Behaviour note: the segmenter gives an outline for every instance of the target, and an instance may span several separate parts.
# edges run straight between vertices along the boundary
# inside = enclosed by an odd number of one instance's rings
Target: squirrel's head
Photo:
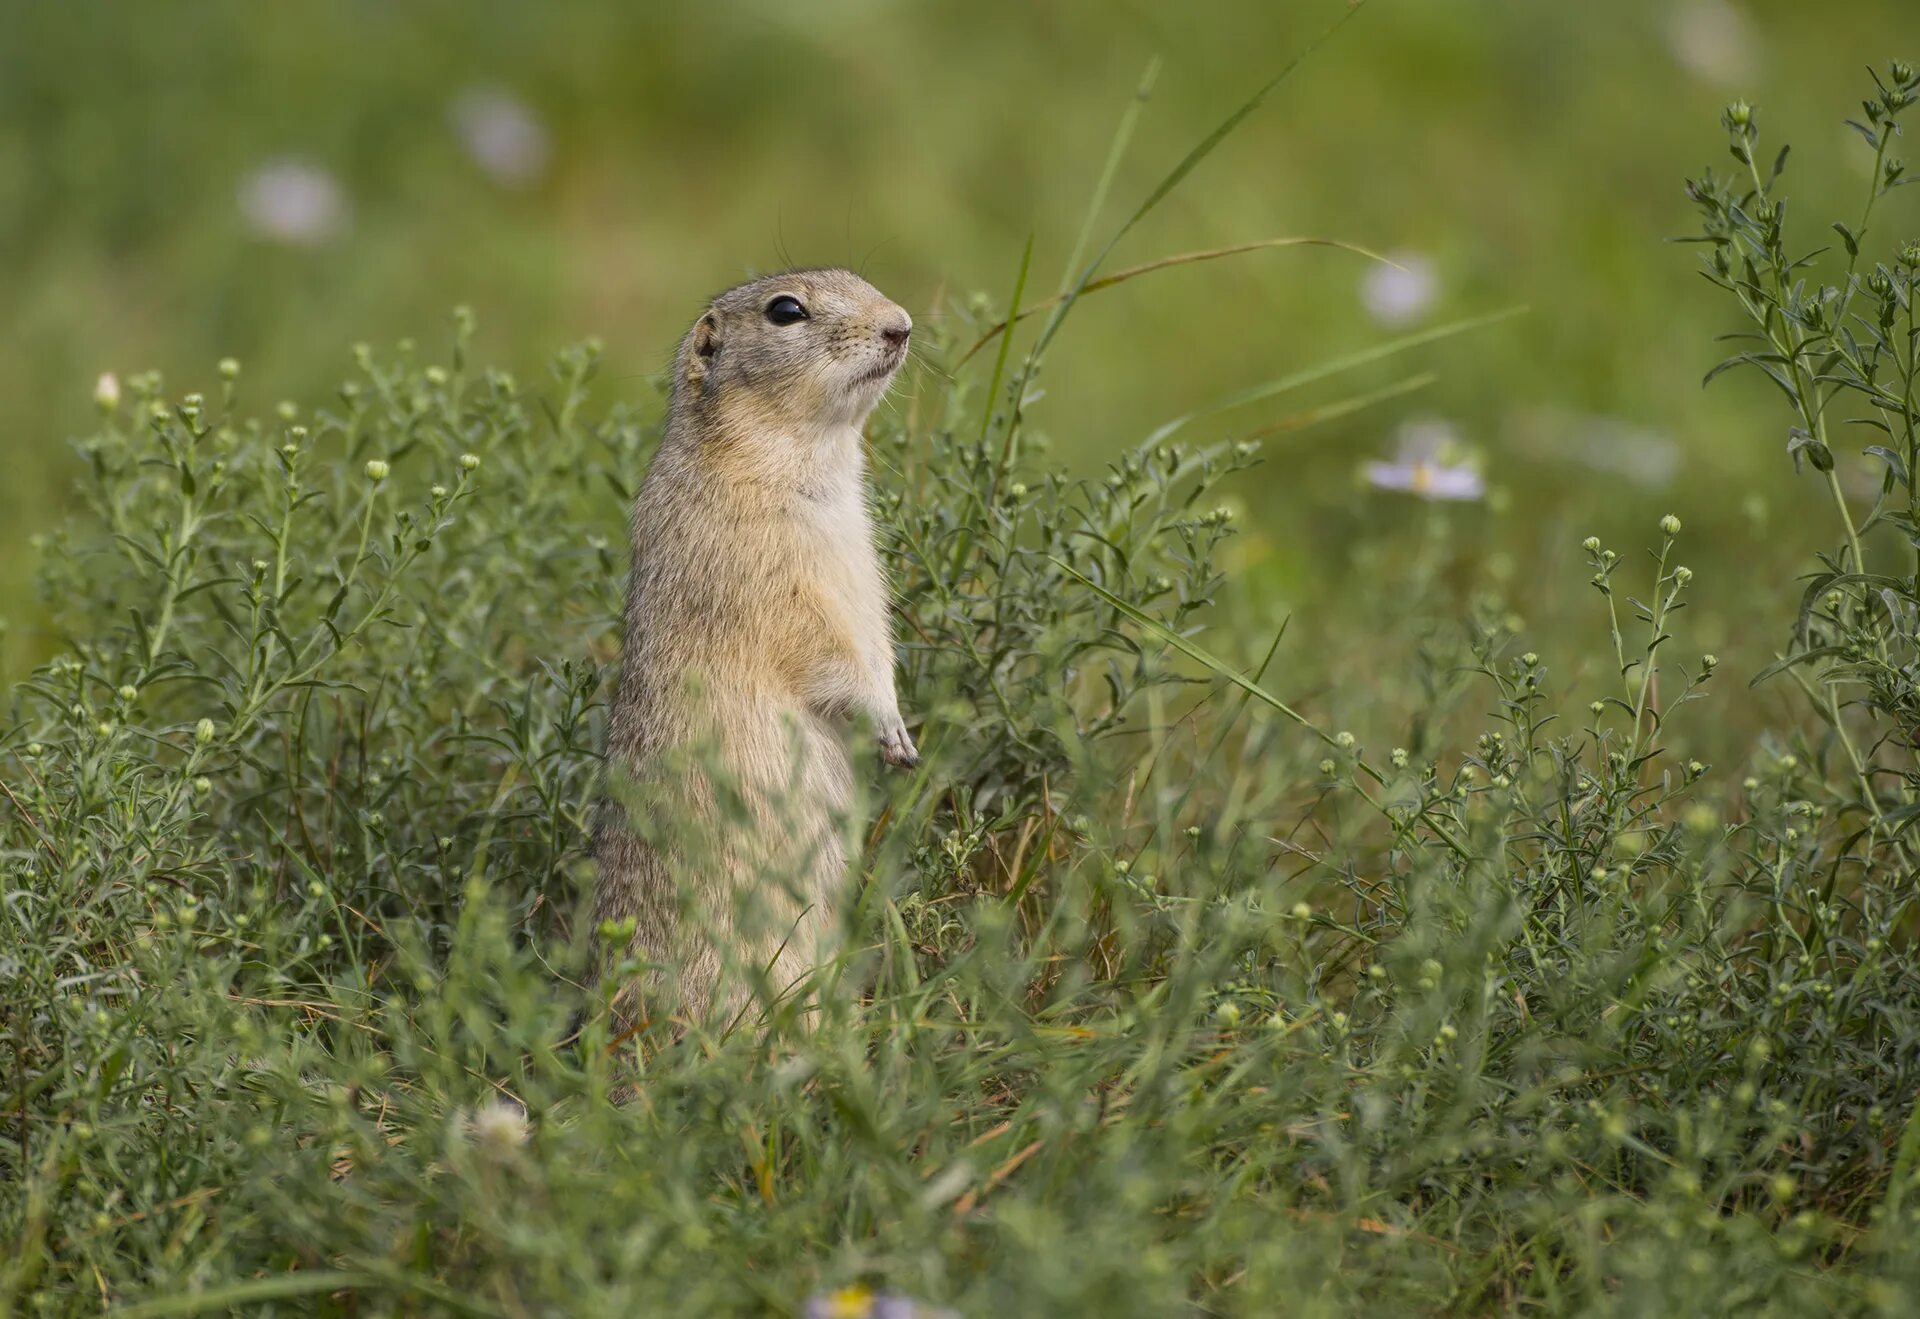
[[[737,286],[717,296],[682,341],[675,364],[675,407],[736,412],[740,419],[798,428],[860,424],[882,396],[905,358],[913,321],[908,313],[854,273],[841,269],[803,269],[784,272]]]

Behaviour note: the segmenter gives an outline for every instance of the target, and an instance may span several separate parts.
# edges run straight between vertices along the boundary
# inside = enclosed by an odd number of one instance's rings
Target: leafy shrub
[[[1755,751],[1737,786],[1675,749],[1720,680],[1679,628],[1693,582],[1669,519],[1645,568],[1586,543],[1615,691],[1562,693],[1492,599],[1422,627],[1411,667],[1369,675],[1364,736],[1329,727],[1214,652],[1267,641],[1201,635],[1232,523],[1214,489],[1257,456],[1248,446],[1148,443],[1090,482],[1052,473],[1020,414],[1067,300],[1022,359],[1001,354],[985,388],[926,372],[917,401],[876,420],[872,449],[902,597],[905,686],[929,764],[918,777],[875,781],[873,824],[814,1024],[614,1041],[597,1011],[571,1046],[584,856],[618,593],[622,514],[653,433],[634,410],[591,403],[592,345],[563,354],[543,392],[470,363],[460,317],[445,366],[359,358],[335,402],[248,421],[233,368],[213,394],[170,401],[144,378],[88,438],[91,512],[47,547],[45,580],[70,650],[18,688],[1,752],[4,901],[0,1299],[29,1311],[546,1314],[793,1312],[811,1292],[861,1283],[984,1314],[1552,1308],[1644,1313],[1899,1308],[1916,1278],[1920,1002],[1901,817],[1844,745],[1865,716],[1829,704],[1841,667],[1814,670],[1812,722]],[[1820,584],[1859,628],[1904,607],[1838,561]]]

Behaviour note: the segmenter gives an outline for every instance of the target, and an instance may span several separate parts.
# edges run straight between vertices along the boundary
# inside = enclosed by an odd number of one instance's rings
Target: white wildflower
[[[494,182],[509,187],[526,187],[536,182],[545,171],[550,155],[549,135],[530,109],[514,95],[498,87],[475,87],[459,95],[448,109],[451,124],[467,154]]]
[[[236,199],[247,226],[259,237],[295,246],[318,246],[338,235],[346,227],[347,209],[343,189],[332,174],[317,164],[295,157],[277,157],[250,172],[240,183]]]
[[[1432,261],[1416,253],[1399,252],[1389,255],[1395,265],[1373,265],[1363,278],[1361,292],[1362,302],[1369,314],[1379,323],[1389,326],[1405,325],[1420,319],[1430,308],[1438,295],[1438,276]]]
[[[1757,35],[1748,17],[1727,0],[1683,0],[1671,7],[1666,26],[1667,45],[1675,61],[1696,78],[1722,87],[1750,82],[1758,70],[1760,50]]]

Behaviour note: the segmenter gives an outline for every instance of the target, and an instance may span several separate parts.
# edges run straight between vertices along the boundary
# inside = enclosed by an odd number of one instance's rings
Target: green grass
[[[962,368],[965,350],[1051,287],[1025,259],[1012,304],[963,299],[927,327],[926,359],[871,431],[877,509],[901,601],[903,692],[927,763],[915,776],[865,772],[864,841],[810,1023],[770,1005],[765,1027],[609,1036],[605,1007],[584,994],[587,853],[625,558],[625,509],[655,438],[659,409],[590,341],[523,380],[485,365],[472,314],[398,354],[354,348],[345,384],[275,408],[238,363],[193,395],[133,376],[84,437],[77,512],[43,544],[38,570],[59,652],[13,688],[0,760],[0,1313],[583,1315],[800,1312],[808,1297],[855,1285],[973,1314],[1902,1312],[1920,1284],[1920,995],[1913,958],[1911,556],[1915,262],[1876,228],[1866,260],[1831,255],[1806,273],[1907,327],[1873,357],[1775,277],[1819,236],[1809,216],[1776,245],[1749,186],[1701,184],[1706,238],[1814,425],[1867,391],[1902,467],[1868,515],[1803,529],[1831,546],[1796,629],[1802,583],[1712,566],[1689,508],[1619,536],[1597,521],[1547,527],[1555,553],[1531,557],[1488,509],[1407,502],[1334,528],[1321,543],[1349,561],[1313,614],[1265,629],[1246,491],[1297,479],[1296,449],[1181,435],[1113,448],[1095,476],[1078,476],[1038,420],[1063,344],[1170,273],[1053,306]],[[1448,345],[1408,342],[1390,365],[1344,343],[1253,379],[1327,376],[1308,416],[1375,417],[1383,390],[1499,333],[1484,326]],[[1751,697],[1701,596],[1764,597],[1771,643],[1797,662]],[[1131,195],[1197,176],[1175,151]],[[1539,600],[1575,621],[1530,626]]]
[[[12,312],[0,326],[9,480],[0,492],[0,666],[15,679],[63,645],[35,592],[27,538],[58,526],[80,471],[64,441],[85,432],[97,373],[162,369],[172,395],[211,390],[220,357],[242,358],[256,407],[330,391],[352,340],[433,342],[445,308],[465,301],[482,314],[482,352],[527,368],[546,345],[601,335],[609,390],[638,404],[702,296],[782,259],[858,264],[923,323],[949,315],[953,290],[1007,290],[1022,244],[1034,237],[1033,297],[1056,293],[1098,245],[1070,261],[1114,131],[1151,60],[1161,68],[1113,174],[1097,241],[1224,115],[1341,12],[1346,0],[1214,0],[1207,22],[1174,21],[1156,6],[1072,0],[1037,14],[1025,0],[827,1],[796,23],[781,0],[743,0],[739,23],[717,25],[650,6],[581,3],[556,13],[438,0],[398,7],[326,6],[273,16],[222,0],[188,20],[134,2],[19,7],[0,57],[0,287]],[[1399,501],[1355,488],[1357,463],[1390,453],[1401,421],[1429,414],[1451,420],[1508,501],[1453,525],[1462,558],[1529,564],[1506,587],[1534,635],[1580,649],[1588,622],[1557,587],[1580,568],[1563,528],[1624,539],[1673,509],[1696,531],[1701,641],[1744,673],[1770,661],[1780,628],[1734,587],[1749,572],[1789,575],[1822,544],[1798,511],[1818,497],[1776,460],[1785,435],[1762,387],[1730,381],[1699,391],[1722,321],[1710,289],[1682,278],[1692,254],[1663,242],[1692,223],[1679,181],[1721,155],[1705,124],[1735,95],[1765,104],[1771,128],[1802,144],[1794,188],[1849,188],[1866,153],[1834,150],[1862,68],[1901,48],[1906,0],[1861,0],[1845,25],[1792,0],[1739,3],[1752,55],[1709,77],[1676,59],[1670,30],[1694,0],[1619,0],[1604,9],[1509,0],[1373,0],[1116,249],[1111,266],[1274,237],[1326,237],[1431,257],[1441,282],[1427,325],[1524,302],[1531,317],[1422,359],[1438,379],[1381,409],[1270,438],[1271,462],[1230,491],[1248,517],[1231,566],[1257,614],[1292,608],[1322,634],[1369,588],[1342,547],[1363,540],[1396,577],[1422,546]],[[1307,248],[1206,263],[1113,290],[1056,347],[1030,420],[1075,472],[1091,473],[1171,417],[1385,336],[1359,308],[1362,259]],[[333,243],[295,249],[249,235],[234,200],[248,170],[287,153],[311,159],[340,178],[352,222]],[[497,186],[462,153],[447,108],[465,89],[504,86],[537,113],[554,147],[548,171],[523,191]],[[1258,403],[1206,423],[1235,439],[1360,389],[1358,380],[1332,394]],[[1664,439],[1676,468],[1647,484],[1622,433]],[[1762,701],[1729,703],[1727,752],[1779,713]],[[1346,660],[1300,654],[1289,674],[1319,690]],[[1920,227],[1913,193],[1890,200],[1897,232]]]

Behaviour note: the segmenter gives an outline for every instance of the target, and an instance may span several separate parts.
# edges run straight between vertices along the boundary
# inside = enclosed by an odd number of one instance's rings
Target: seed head
[[[496,1099],[476,1110],[469,1118],[468,1131],[477,1148],[483,1153],[494,1158],[503,1158],[525,1144],[529,1136],[528,1124],[523,1110],[516,1104]]]

